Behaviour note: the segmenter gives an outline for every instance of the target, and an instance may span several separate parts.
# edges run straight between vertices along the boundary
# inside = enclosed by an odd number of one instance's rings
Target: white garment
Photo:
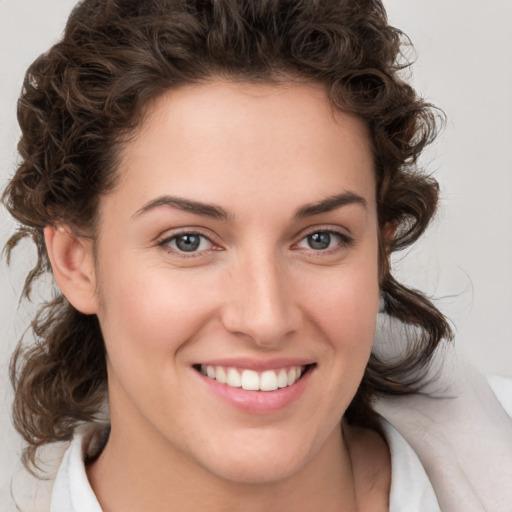
[[[98,425],[87,425],[85,429],[78,429],[69,447],[65,453],[54,483],[51,501],[50,512],[102,512],[101,508],[87,478],[84,462],[85,455],[90,453],[90,444],[102,437],[105,426],[100,424]]]
[[[485,378],[449,343],[443,343],[436,351],[430,362],[425,378],[421,383],[421,394],[396,397],[387,397],[376,404],[375,409],[391,423],[400,433],[418,456],[434,488],[442,512],[512,512],[512,383],[506,379],[493,378],[489,383],[496,388],[494,393]],[[417,331],[385,315],[379,315],[374,351],[382,358],[389,361],[403,357],[404,351],[418,342]]]

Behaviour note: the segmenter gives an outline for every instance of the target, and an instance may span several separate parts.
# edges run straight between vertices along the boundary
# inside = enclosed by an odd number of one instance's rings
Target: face
[[[120,180],[116,189],[101,200],[96,254],[97,268],[97,312],[107,347],[112,433],[143,447],[146,454],[158,450],[220,478],[248,482],[266,482],[293,475],[339,441],[341,417],[359,386],[371,349],[378,306],[378,235],[372,151],[365,126],[360,120],[347,114],[333,112],[322,88],[315,85],[246,85],[219,81],[173,90],[155,102],[137,136],[124,147],[119,168]]]

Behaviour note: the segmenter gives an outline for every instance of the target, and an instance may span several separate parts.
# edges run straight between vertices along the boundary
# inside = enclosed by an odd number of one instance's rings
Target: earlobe
[[[79,311],[85,314],[93,314],[97,312],[96,281],[92,241],[78,236],[67,226],[46,226],[44,232],[47,251],[52,267],[54,277],[60,289],[68,301]]]

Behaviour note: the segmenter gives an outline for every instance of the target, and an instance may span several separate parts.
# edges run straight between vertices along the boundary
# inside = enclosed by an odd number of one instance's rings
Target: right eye
[[[205,236],[199,233],[189,232],[183,232],[167,238],[158,243],[163,247],[172,253],[196,253],[209,250],[213,247],[213,243]]]

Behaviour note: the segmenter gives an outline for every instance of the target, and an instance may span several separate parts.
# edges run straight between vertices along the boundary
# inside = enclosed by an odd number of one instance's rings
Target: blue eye
[[[307,242],[310,248],[317,250],[323,250],[329,248],[331,241],[331,234],[326,232],[320,232],[311,234],[306,237]]]
[[[298,248],[309,249],[316,251],[323,251],[334,248],[338,246],[342,247],[350,245],[352,240],[347,236],[333,231],[318,231],[307,234],[297,245]]]
[[[213,245],[211,241],[203,235],[196,233],[180,233],[182,234],[175,235],[160,242],[160,245],[170,248],[173,252],[190,253],[204,251],[210,249]]]

